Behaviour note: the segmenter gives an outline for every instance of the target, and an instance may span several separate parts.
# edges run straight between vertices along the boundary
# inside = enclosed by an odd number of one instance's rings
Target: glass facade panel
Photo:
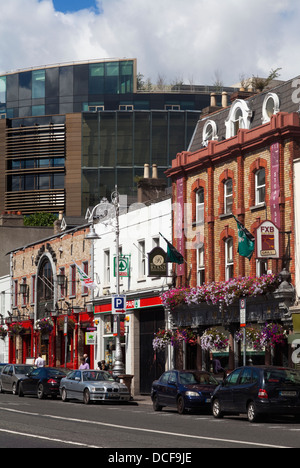
[[[19,97],[19,74],[11,74],[13,75],[8,75],[6,78],[7,92],[7,102],[11,102],[12,104],[7,107],[11,108],[16,107],[18,106],[14,104],[18,101]]]
[[[169,112],[169,140],[170,144],[169,149],[169,154],[171,159],[175,158],[179,147],[186,148],[185,143],[186,143],[185,134],[185,113]]]
[[[90,64],[89,69],[89,94],[103,94],[105,90],[105,68],[104,63],[101,63],[97,64]]]
[[[80,65],[74,66],[74,96],[87,95],[88,95],[89,81],[89,65],[87,64],[84,64]]]
[[[51,100],[51,102],[46,101],[46,103],[52,104],[54,99],[54,101],[58,101],[59,89],[59,69],[60,68],[56,67],[54,68],[50,68],[45,70],[45,92],[46,98],[52,99]]]
[[[153,112],[152,117],[152,164],[156,164],[159,166],[168,166],[168,112]]]
[[[68,66],[66,67],[61,67],[59,70],[59,94],[61,97],[64,96],[72,96],[73,94],[73,66]]]
[[[32,98],[35,99],[45,98],[45,70],[34,70],[32,73]]]
[[[19,100],[30,100],[32,97],[32,72],[30,71],[28,72],[24,72],[19,74]]]
[[[131,61],[123,61],[125,62],[120,62],[120,93],[132,93],[133,91],[133,62]]]
[[[109,62],[105,64],[106,77],[105,82],[105,93],[108,94],[119,94],[119,62]]]
[[[133,166],[133,112],[126,112],[124,113],[118,113],[117,136],[117,166]]]
[[[103,112],[105,113],[99,113],[100,121],[100,167],[115,167],[116,163],[116,113]]]
[[[150,158],[151,140],[150,136],[151,122],[151,117],[150,113],[134,113],[135,117],[134,126],[134,165],[143,167],[146,163],[150,164]]]
[[[0,105],[5,104],[6,104],[6,77],[4,76],[2,77],[0,77]]]
[[[45,105],[38,105],[36,106],[32,106],[32,116],[36,116],[45,115]]]
[[[97,169],[83,169],[82,174],[82,205],[85,212],[88,206],[94,206],[99,203],[100,199],[99,192],[99,173]]]
[[[98,124],[98,120],[97,115],[91,114],[86,114],[86,117],[83,122],[82,133],[82,167],[99,167],[99,159],[98,155],[99,151],[99,143]]]

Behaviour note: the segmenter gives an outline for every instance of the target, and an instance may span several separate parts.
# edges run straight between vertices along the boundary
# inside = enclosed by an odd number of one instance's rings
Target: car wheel
[[[44,388],[42,383],[41,382],[38,386],[37,393],[38,398],[40,399],[44,399],[45,397]]]
[[[163,410],[161,409],[163,408],[160,404],[159,406],[158,400],[158,396],[156,395],[154,395],[153,400],[153,407],[154,411],[158,412]]]
[[[254,402],[250,402],[247,407],[247,415],[248,421],[252,423],[256,422],[260,420],[260,415],[257,411]]]
[[[179,396],[177,402],[177,409],[178,413],[182,415],[183,413],[184,415],[186,411],[184,398],[181,396]]]
[[[17,385],[14,381],[12,388],[12,391],[13,395],[17,395]]]
[[[65,388],[63,388],[62,391],[62,396],[61,394],[62,400],[63,402],[67,402],[68,400],[67,396],[67,392]]]
[[[0,381],[0,393],[4,393],[3,386],[2,388],[2,384]]]
[[[84,404],[90,404],[90,393],[88,389],[85,389],[83,395],[83,400]]]
[[[212,410],[213,415],[216,419],[220,419],[223,418],[223,414],[221,410],[220,400],[216,399],[213,401]]]

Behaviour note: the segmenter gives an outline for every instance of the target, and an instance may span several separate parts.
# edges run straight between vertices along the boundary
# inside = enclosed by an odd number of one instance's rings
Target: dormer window
[[[218,140],[217,131],[217,126],[215,122],[211,120],[208,120],[205,124],[203,128],[203,137],[202,145],[206,147],[208,145],[208,141],[213,140]]]
[[[252,115],[252,112],[249,107],[247,102],[240,100],[236,100],[232,105],[227,120],[225,121],[226,133],[226,138],[230,138],[237,135],[239,129],[249,129]]]
[[[280,104],[278,95],[274,93],[268,93],[265,97],[262,108],[262,123],[268,123],[273,115],[277,114],[280,110]]]

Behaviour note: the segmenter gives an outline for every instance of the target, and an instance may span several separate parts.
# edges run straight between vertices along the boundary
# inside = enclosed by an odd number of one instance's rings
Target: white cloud
[[[66,14],[55,12],[52,0],[9,0],[1,10],[0,25],[0,70],[4,72],[10,70],[67,61],[85,60],[98,58],[127,57],[138,59],[138,71],[155,81],[159,74],[169,80],[179,78],[201,84],[211,84],[218,69],[224,84],[228,85],[238,81],[240,76],[267,75],[271,68],[282,67],[281,78],[288,79],[299,74],[298,61],[300,3],[293,0],[169,0],[97,0],[102,14],[87,10]]]

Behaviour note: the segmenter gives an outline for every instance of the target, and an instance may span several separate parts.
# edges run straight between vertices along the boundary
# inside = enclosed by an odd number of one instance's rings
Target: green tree
[[[52,213],[44,212],[40,212],[30,215],[26,216],[24,219],[24,225],[27,226],[53,226],[54,223],[58,216]]]

